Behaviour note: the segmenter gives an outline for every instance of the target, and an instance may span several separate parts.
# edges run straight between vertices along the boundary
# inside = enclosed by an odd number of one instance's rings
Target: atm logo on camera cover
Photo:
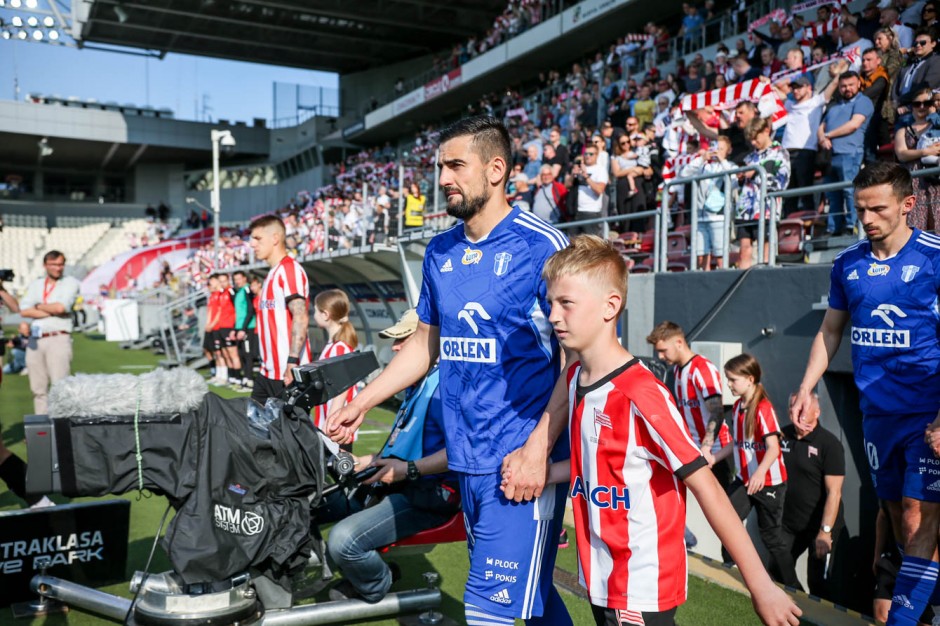
[[[231,534],[238,535],[245,535],[249,536],[259,534],[264,529],[264,517],[252,512],[217,504],[214,504],[214,522],[216,527]]]

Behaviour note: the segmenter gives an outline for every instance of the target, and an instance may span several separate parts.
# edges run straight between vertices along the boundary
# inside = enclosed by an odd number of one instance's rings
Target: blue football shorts
[[[541,616],[552,588],[553,572],[559,537],[562,527],[567,484],[547,485],[540,497],[533,501],[518,503],[506,499],[500,489],[501,476],[498,472],[484,475],[459,474],[462,503],[468,543],[470,566],[464,601],[495,615],[525,619]],[[563,623],[570,624],[570,618],[559,616]]]
[[[898,502],[904,497],[930,502],[940,502],[940,462],[925,441],[925,428],[937,418],[937,413],[894,416],[867,416],[862,420],[866,452],[876,493],[881,500]]]

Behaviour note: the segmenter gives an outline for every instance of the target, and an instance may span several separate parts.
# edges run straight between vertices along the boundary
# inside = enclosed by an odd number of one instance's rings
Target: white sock
[[[217,378],[223,381],[228,379],[228,367],[217,367]]]

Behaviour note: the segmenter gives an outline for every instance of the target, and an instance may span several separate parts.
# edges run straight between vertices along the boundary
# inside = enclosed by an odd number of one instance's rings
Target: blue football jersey
[[[439,329],[442,408],[450,469],[473,474],[497,472],[505,455],[523,445],[543,413],[559,373],[561,351],[548,318],[550,310],[541,273],[546,259],[567,245],[565,235],[531,214],[514,208],[483,241],[473,242],[466,238],[462,223],[434,237],[427,247],[423,265],[423,284],[417,309],[420,320]],[[556,453],[567,454],[567,440],[556,446]]]
[[[862,412],[866,415],[892,415],[937,412],[940,408],[940,311],[937,306],[940,289],[940,237],[914,229],[912,237],[897,255],[881,262],[872,255],[870,242],[862,241],[845,250],[836,258],[832,269],[829,302],[831,308],[850,312],[852,357],[856,384],[860,392]]]

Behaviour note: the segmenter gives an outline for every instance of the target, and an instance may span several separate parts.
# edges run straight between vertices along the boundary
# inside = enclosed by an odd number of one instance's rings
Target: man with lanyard
[[[831,558],[838,538],[844,526],[841,492],[845,471],[844,451],[838,438],[819,424],[820,410],[818,396],[812,393],[809,412],[803,415],[803,422],[796,422],[782,428],[781,450],[787,470],[789,487],[784,503],[783,522],[783,536],[789,547],[794,564],[801,554],[808,550],[807,567],[807,580],[810,594],[833,600],[828,584]]]
[[[832,269],[828,309],[812,345],[805,374],[797,392],[791,397],[790,416],[792,423],[806,425],[811,421],[813,392],[840,346],[845,326],[851,321],[852,358],[855,383],[859,391],[865,445],[876,493],[884,501],[904,557],[895,586],[887,626],[914,626],[928,603],[936,606],[938,567],[936,556],[940,509],[940,471],[934,452],[925,440],[940,429],[940,318],[936,309],[940,287],[940,237],[909,227],[906,218],[916,202],[910,173],[897,163],[869,162],[853,180],[858,217],[867,237],[836,256]]]
[[[561,525],[567,485],[554,485],[519,505],[500,493],[500,469],[504,456],[524,443],[544,410],[560,370],[560,347],[547,319],[550,309],[541,272],[547,258],[567,245],[565,236],[538,218],[508,205],[504,187],[511,171],[512,144],[505,126],[496,118],[481,116],[457,121],[441,133],[438,167],[449,214],[463,221],[432,239],[425,254],[416,336],[382,374],[328,420],[326,433],[339,443],[349,442],[368,410],[400,390],[418,381],[439,355],[443,412],[449,469],[457,471],[468,538],[470,568],[464,598],[467,621],[480,626],[511,624],[514,617],[524,619],[527,624],[572,624],[567,610],[551,580]],[[548,453],[559,462],[570,455],[566,436]]]
[[[421,531],[442,525],[460,511],[460,503],[455,474],[447,470],[438,368],[435,364],[422,381],[410,387],[398,413],[389,438],[379,453],[356,458],[357,472],[371,465],[380,469],[370,480],[377,488],[377,495],[364,488],[351,498],[335,491],[315,513],[315,523],[325,523],[340,520],[330,531],[328,543],[329,554],[346,578],[329,591],[332,600],[356,598],[372,603],[382,600],[400,572],[386,564],[376,550]],[[416,309],[408,309],[396,324],[380,332],[380,337],[394,340],[392,349],[397,355],[414,336],[419,323]],[[370,500],[375,495],[382,497],[374,505]]]
[[[45,414],[47,410],[47,394],[51,384],[70,375],[72,352],[72,309],[80,288],[80,283],[74,277],[63,277],[66,259],[62,252],[53,249],[44,255],[43,260],[46,276],[31,282],[20,304],[20,316],[31,319],[31,340],[26,355],[27,370],[34,401],[34,413]]]

